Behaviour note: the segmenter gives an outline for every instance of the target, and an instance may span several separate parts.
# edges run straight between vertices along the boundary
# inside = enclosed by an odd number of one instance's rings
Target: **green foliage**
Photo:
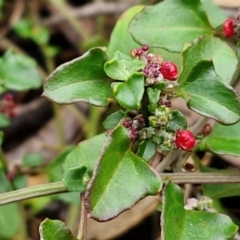
[[[104,128],[107,129],[113,129],[119,124],[120,120],[127,116],[126,113],[121,110],[118,111],[113,113],[108,116],[103,123]]]
[[[37,153],[33,153],[31,154],[25,154],[23,157],[23,163],[22,161],[23,166],[30,167],[37,167],[43,164],[44,163],[44,159],[42,155]]]
[[[203,194],[211,198],[221,198],[235,196],[240,196],[240,184],[235,183],[231,184],[227,183],[229,184],[203,184],[202,186]],[[235,170],[228,169],[220,170],[208,167],[203,166],[200,164],[199,168],[201,172],[223,173],[228,173],[226,172],[233,173],[234,171]]]
[[[125,108],[130,110],[134,109],[138,109],[140,106],[140,102],[143,96],[144,90],[144,77],[142,73],[133,73],[126,82],[115,82],[112,84],[113,92],[114,96],[121,106]]]
[[[98,106],[106,106],[111,98],[112,98],[111,83],[108,78],[104,71],[103,67],[107,59],[105,52],[100,48],[95,48],[90,50],[82,56],[64,64],[58,67],[49,77],[47,81],[44,86],[44,95],[53,101],[60,103],[69,103],[78,101],[82,101]]]
[[[143,9],[143,6],[135,6],[131,8],[124,12],[118,20],[111,35],[107,51],[107,54],[109,58],[113,58],[114,55],[116,51],[120,51],[125,54],[129,55],[131,50],[140,46],[136,43],[128,32],[127,30],[129,25],[129,23],[133,17]]]
[[[214,30],[209,23],[206,14],[203,10],[200,0],[192,1],[178,0],[180,1],[170,0],[166,0],[168,1],[161,2],[153,6],[148,6],[142,11],[134,17],[130,24],[129,30],[135,40],[140,44],[146,44],[146,43],[152,47],[158,47],[166,49],[170,51],[177,52],[181,52],[185,44],[189,43],[199,36],[204,35],[210,36],[214,34]]]
[[[104,133],[103,134],[97,135],[90,139],[80,142],[71,152],[66,158],[62,165],[64,172],[65,172],[72,168],[82,166],[86,166],[88,170],[87,170],[89,174],[92,174],[93,170],[101,152],[106,137]]]
[[[206,11],[207,16],[210,23],[212,27],[216,28],[220,27],[221,24],[227,19],[227,15],[220,7],[215,4],[214,4],[212,0],[201,0],[202,6],[203,4],[204,11]]]
[[[189,108],[193,110],[202,115],[210,117],[216,119],[216,120],[225,124],[232,124],[240,120],[240,103],[239,98],[231,86],[225,84],[221,79],[216,73],[213,67],[213,63],[210,61],[203,61],[198,63],[191,69],[191,72],[185,79],[184,74],[180,76],[179,82],[181,83],[178,89],[177,94],[182,97],[186,100]]]
[[[97,174],[93,176],[93,177],[89,183],[85,198],[86,198],[88,211],[90,212],[90,216],[100,221],[105,221],[115,217],[123,211],[128,209],[134,205],[139,200],[148,195],[156,195],[161,188],[161,181],[158,175],[149,167],[145,161],[133,153],[130,149],[130,137],[128,132],[124,127],[120,125],[112,132],[110,137],[107,138],[96,170]]]
[[[21,224],[21,220],[19,208],[17,204],[15,203],[11,203],[11,204],[0,206],[0,230],[1,228],[0,234],[0,238],[12,238],[19,231]],[[1,160],[0,162],[0,183],[1,181],[0,188],[0,193],[4,193],[10,191],[12,191],[12,187],[5,174],[3,166]]]
[[[179,186],[169,182],[166,186],[163,191],[163,204],[161,220],[162,234],[161,239],[166,240],[173,240],[177,239],[181,240],[198,239],[224,240],[231,239],[235,234],[238,228],[231,220],[228,216],[212,212],[192,210],[184,210],[184,196]]]
[[[16,33],[20,36],[24,38],[28,38],[33,40],[33,41],[39,45],[44,45],[48,43],[50,36],[50,35],[49,31],[45,28],[39,25],[34,24],[34,22],[29,19],[20,19],[14,26],[13,28]]]
[[[68,191],[79,192],[83,193],[86,189],[86,185],[90,179],[89,174],[88,176],[87,170],[88,170],[86,166],[78,166],[66,170],[64,173],[63,178],[63,182],[65,186]]]
[[[131,75],[144,67],[144,63],[142,61],[130,59],[131,60],[119,59],[113,58],[105,63],[104,68],[105,71],[107,75],[111,78],[116,80],[120,80],[127,81]]]
[[[145,140],[139,143],[139,144],[137,153],[136,153],[138,156],[146,161],[148,161],[152,159],[152,158],[156,153],[157,144],[155,143],[150,140]]]
[[[178,130],[185,129],[187,128],[187,121],[185,117],[181,112],[177,110],[173,110],[172,113],[172,117],[170,121],[169,121],[167,125],[167,129],[170,131],[175,132]]]
[[[201,140],[198,146],[198,149],[202,151],[209,151],[218,154],[224,154],[229,155],[240,156],[240,122],[239,122],[233,125],[227,126],[226,126],[216,123],[211,132],[209,135]]]
[[[78,239],[74,237],[70,231],[62,221],[56,220],[45,219],[41,224],[39,228],[39,229],[41,240],[57,240],[55,239],[62,240],[76,240]]]
[[[31,58],[26,56],[17,54],[12,51],[7,51],[0,59],[0,82],[1,88],[7,90],[7,89],[19,91],[23,91],[31,89],[35,89],[39,88],[42,84],[41,78],[40,77],[36,66],[36,62]]]
[[[216,72],[221,78],[224,83],[229,85],[236,70],[238,62],[236,55],[232,49],[224,42],[218,38],[212,37],[205,37],[200,39],[187,48],[182,54],[183,55],[184,67],[183,71],[179,80],[180,82],[185,80],[191,72],[195,65],[203,60],[208,61],[212,61]]]
[[[49,178],[50,182],[54,182],[61,181],[63,177],[63,172],[62,165],[65,161],[68,155],[69,154],[73,151],[74,147],[72,146],[70,146],[65,149],[54,159],[52,161],[47,167],[45,170],[45,171]],[[73,192],[67,192],[69,193],[65,193],[57,194],[50,197],[53,199],[55,199],[63,201],[69,203],[75,204],[79,204],[79,193]]]
[[[232,238],[238,229],[227,216],[211,212],[184,209],[184,198],[180,188],[169,181],[163,190],[161,177],[150,165],[155,165],[155,156],[160,152],[162,158],[173,149],[179,148],[176,143],[176,131],[188,128],[186,117],[179,111],[171,108],[171,101],[177,97],[181,97],[186,101],[188,108],[204,116],[212,118],[223,124],[232,126],[224,126],[217,123],[210,134],[199,142],[197,150],[240,156],[240,122],[240,102],[239,97],[230,85],[239,72],[240,47],[237,43],[237,56],[228,43],[220,39],[221,24],[225,19],[225,15],[212,4],[205,0],[166,0],[152,6],[136,6],[129,9],[121,16],[112,33],[108,48],[94,47],[81,56],[61,65],[52,72],[44,84],[44,94],[49,100],[62,104],[67,104],[80,101],[104,108],[112,101],[117,101],[116,106],[125,110],[117,110],[106,118],[103,125],[108,131],[81,142],[76,146],[69,146],[44,169],[51,182],[62,181],[69,193],[59,194],[53,198],[71,203],[79,203],[79,194],[83,194],[88,216],[100,221],[107,221],[117,216],[148,195],[156,195],[162,190],[163,196],[161,222],[162,240],[180,240],[201,239],[222,240]],[[0,59],[0,93],[8,90],[23,91],[40,88],[41,81],[34,61],[30,58],[8,51]],[[43,55],[53,57],[57,49],[48,44],[50,37],[48,30],[35,24],[27,19],[20,19],[14,27],[14,31],[21,37],[30,39],[42,48]],[[20,220],[17,204],[0,207],[0,230],[0,238],[12,238],[20,228]],[[77,240],[61,221],[45,219],[39,227],[41,240]],[[203,184],[203,193],[214,198],[239,195],[239,184],[217,185]],[[18,189],[26,186],[26,178],[20,174],[10,183],[5,175],[3,166],[0,168],[0,192],[7,192],[14,188]],[[178,66],[178,79],[164,79],[162,72],[163,61],[171,61]],[[43,157],[38,154],[24,155],[23,167],[37,167],[43,164]],[[41,202],[36,203],[32,210],[37,211],[51,201],[50,197]],[[5,115],[0,114],[0,128],[9,125],[10,121]],[[157,167],[169,160],[169,169],[175,171],[177,165],[167,158],[170,154]],[[199,165],[199,170],[203,172],[219,171]],[[198,129],[194,129],[193,139]],[[170,73],[172,69],[164,69]],[[133,54],[137,48],[138,54]],[[179,158],[183,155],[179,153]]]
[[[10,121],[9,117],[1,113],[0,114],[0,127],[2,128],[6,127],[10,125]]]

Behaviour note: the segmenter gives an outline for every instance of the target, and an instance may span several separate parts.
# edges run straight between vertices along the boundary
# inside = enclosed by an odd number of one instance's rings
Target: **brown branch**
[[[70,15],[74,18],[87,17],[91,17],[96,16],[102,14],[117,14],[121,13],[130,7],[134,5],[131,2],[127,3],[120,3],[100,2],[96,2],[94,3],[87,4],[82,7],[72,9],[72,15]],[[57,14],[49,18],[44,19],[40,22],[45,26],[50,26],[58,24],[64,21],[66,21],[65,20],[64,16]]]

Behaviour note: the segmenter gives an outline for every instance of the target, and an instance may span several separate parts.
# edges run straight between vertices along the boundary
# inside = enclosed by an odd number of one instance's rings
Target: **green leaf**
[[[143,141],[139,144],[137,153],[136,153],[138,156],[146,161],[148,161],[152,159],[152,158],[156,153],[157,144],[152,142],[151,140],[145,140]]]
[[[74,150],[72,149],[76,149],[72,146],[69,146],[66,148],[54,159],[52,161],[47,167],[45,170],[49,178],[50,182],[54,182],[61,181],[63,177],[63,172],[62,165],[65,161],[67,156]],[[63,193],[50,196],[52,197],[50,198],[55,199],[69,203],[75,204],[79,204],[79,193],[73,192],[66,192],[68,193]]]
[[[193,110],[202,115],[216,119],[216,120],[225,124],[232,124],[240,120],[240,103],[239,98],[236,93],[232,88],[232,87],[224,83],[214,70],[212,62],[208,61],[203,61],[198,63],[192,68],[191,72],[185,80],[181,80],[182,75],[180,78],[180,85],[178,89],[177,94],[185,99],[189,108]]]
[[[161,2],[153,6],[149,6],[145,7],[142,11],[135,16],[131,22],[129,27],[129,31],[137,42],[141,44],[146,44],[146,43],[152,47],[158,47],[166,49],[173,52],[181,52],[185,44],[192,41],[196,38],[203,35],[213,35],[214,31],[209,23],[206,15],[202,8],[201,2],[198,0],[193,1],[179,0],[178,1],[172,0],[166,0],[168,1]]]
[[[70,103],[78,101],[82,101],[98,106],[106,106],[112,97],[111,83],[108,78],[104,70],[104,65],[107,60],[107,57],[104,51],[100,48],[93,48],[80,57],[75,59],[60,66],[50,75],[47,81],[44,86],[44,95],[50,99],[56,102],[61,103]]]
[[[85,166],[88,168],[88,172],[92,172],[99,157],[100,156],[102,147],[106,138],[106,137],[105,133],[102,133],[91,138],[83,141],[78,144],[74,149],[67,157],[64,162],[62,166],[63,167],[63,171],[65,172],[69,169],[74,167]]]
[[[118,111],[113,113],[108,116],[103,123],[104,128],[107,129],[113,129],[119,124],[120,120],[127,116],[126,113],[121,110]]]
[[[102,147],[106,138],[105,134],[103,133],[87,140],[80,142],[67,156],[64,161],[62,165],[64,174],[63,177],[63,181],[67,189],[70,191],[84,192],[86,188],[88,182],[92,175],[94,167],[95,167],[96,163],[100,156]],[[78,202],[79,200],[79,193],[78,195]]]
[[[133,17],[143,9],[143,6],[134,6],[125,11],[118,20],[111,34],[110,40],[107,51],[107,55],[111,58],[123,59],[127,60],[131,60],[130,52],[132,50],[140,47],[140,45],[134,41],[131,35],[128,31],[129,24]],[[182,64],[182,60],[180,54],[173,53],[165,50],[164,49],[154,48],[150,48],[148,53],[152,53],[160,55],[166,60],[174,62],[178,67],[179,71],[180,71]],[[120,56],[120,52],[124,54],[125,54],[125,59],[122,54]]]
[[[76,240],[78,239],[74,237],[68,227],[62,222],[58,220],[51,220],[47,218],[40,224],[39,229],[39,231],[41,239],[42,240],[57,240],[55,239],[62,240]]]
[[[172,113],[172,117],[170,121],[169,121],[167,125],[167,129],[170,131],[175,132],[178,130],[185,129],[187,128],[187,121],[185,117],[181,112],[177,110],[173,110]]]
[[[107,56],[108,54],[109,58],[113,58],[114,54],[117,50],[121,51],[121,52],[129,55],[131,50],[139,47],[139,43],[138,45],[132,38],[128,31],[129,22],[130,22],[133,17],[143,9],[143,6],[135,6],[130,8],[121,15],[114,28],[111,35],[110,40],[107,51]]]
[[[27,183],[28,179],[27,180],[27,175],[23,174],[19,174],[15,176],[12,182],[13,189],[15,190],[27,187]]]
[[[2,128],[6,127],[10,125],[10,121],[9,117],[1,113],[0,114],[0,127]]]
[[[0,206],[0,238],[11,238],[18,232],[20,228],[21,222],[20,214],[18,206],[16,203],[11,203],[11,204]],[[2,163],[0,160],[0,193],[2,193],[7,192],[12,190],[12,187],[5,174]]]
[[[161,225],[162,229],[161,238],[163,240],[182,240],[203,239],[220,240],[224,240],[231,239],[235,234],[238,228],[231,220],[228,216],[212,212],[191,210],[184,210],[184,196],[179,186],[169,182],[166,186],[163,192],[163,206],[161,220]]]
[[[0,234],[0,238],[4,238],[8,239],[11,238],[19,231],[22,219],[20,217],[19,209],[17,204],[15,203],[11,203],[13,204],[3,205],[5,206],[0,206],[0,230],[1,228]]]
[[[151,112],[149,113],[154,113],[156,109],[158,106],[159,101],[160,97],[161,90],[157,88],[161,86],[160,84],[161,84],[160,82],[158,85],[157,83],[158,87],[154,88],[148,87],[147,89],[148,101],[149,99],[148,110]]]
[[[40,25],[36,24],[33,23],[33,21],[26,19],[19,19],[13,27],[14,31],[20,36],[24,38],[28,38],[33,40],[36,43],[40,45],[47,45],[48,41],[49,41],[50,35],[48,29],[44,28]]]
[[[202,184],[202,186],[203,194],[211,198],[219,198],[235,196],[240,196],[240,184],[236,184],[236,183],[231,184],[227,183],[229,184]],[[235,171],[230,169],[224,170],[220,170],[208,167],[206,167],[200,164],[199,167],[199,168],[201,172],[222,173],[226,173],[228,172],[231,173]],[[235,172],[237,172],[236,169]]]
[[[186,81],[194,66],[198,63],[204,60],[213,62],[214,68],[216,72],[222,79],[226,83],[230,84],[230,83],[235,72],[237,67],[238,61],[237,57],[233,50],[223,41],[218,38],[212,37],[205,37],[194,43],[183,52],[183,56],[184,66],[183,71],[179,80],[181,83]]]
[[[42,83],[41,79],[37,70],[36,63],[32,58],[22,55],[17,54],[11,51],[7,51],[4,55],[0,60],[0,84],[4,86],[5,88],[18,91],[23,91],[31,89],[35,89],[39,88],[42,84]]]
[[[161,187],[161,181],[157,173],[149,167],[145,161],[130,151],[130,147],[131,145],[129,133],[127,129],[120,125],[114,130],[109,138],[107,138],[101,154],[100,161],[94,173],[96,173],[89,183],[88,188],[85,195],[86,203],[90,216],[100,221],[105,221],[115,217],[125,210],[130,208],[141,199],[148,195],[156,195]]]
[[[128,61],[132,61],[133,59],[133,58],[130,54],[130,52],[129,52],[126,54],[118,50],[114,53],[113,59],[124,60]]]
[[[141,61],[132,59],[131,61],[123,60],[119,60],[115,58],[108,61],[104,64],[104,69],[107,75],[111,78],[116,80],[120,80],[127,81],[130,76],[134,73],[143,68],[146,65]]]
[[[130,77],[127,82],[114,82],[112,86],[114,95],[119,104],[123,107],[130,110],[134,109],[138,109],[140,106],[140,102],[143,96],[144,90],[144,77],[142,73],[135,73],[130,76]]]
[[[232,125],[226,126],[216,123],[211,132],[209,135],[201,140],[198,146],[199,151],[209,151],[217,154],[221,154],[232,155],[240,157],[240,122],[237,123]]]
[[[206,11],[207,16],[211,25],[215,28],[220,26],[227,18],[227,14],[218,6],[211,0],[201,0],[201,2],[205,11]]]
[[[79,192],[84,192],[86,188],[86,186],[91,176],[87,173],[87,169],[88,170],[86,166],[79,166],[71,168],[70,168],[65,171],[64,174],[63,178],[63,182],[68,191]]]
[[[25,154],[23,157],[23,163],[22,161],[23,166],[30,167],[37,167],[43,164],[44,162],[44,158],[41,154],[35,153],[31,153],[33,154]]]

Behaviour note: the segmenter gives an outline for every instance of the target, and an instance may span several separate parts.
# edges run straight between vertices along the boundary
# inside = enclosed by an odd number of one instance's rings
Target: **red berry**
[[[143,54],[143,50],[141,48],[137,48],[136,50],[136,54],[135,52],[136,56],[141,56]]]
[[[165,79],[172,81],[176,80],[178,76],[178,71],[177,66],[173,63],[169,61],[165,61],[161,64],[160,71],[161,73]]]
[[[143,45],[142,48],[143,51],[148,51],[149,47],[148,45]]]
[[[188,130],[180,130],[176,131],[176,136],[175,143],[177,147],[183,150],[190,151],[195,146],[195,142],[196,142],[194,134]]]
[[[234,24],[234,20],[232,19],[228,19],[223,23],[222,27],[223,33],[226,37],[230,38],[234,36],[235,34]]]

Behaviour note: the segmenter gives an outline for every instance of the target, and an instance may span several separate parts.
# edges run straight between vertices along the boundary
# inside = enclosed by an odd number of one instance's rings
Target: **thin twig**
[[[180,184],[184,184],[188,183],[195,184],[202,184],[209,183],[207,184],[227,183],[239,183],[240,181],[240,173],[235,172],[231,173],[215,173],[217,172],[207,173],[198,172],[196,173],[161,173],[160,175],[163,179],[168,180],[170,180],[169,179],[175,183]]]
[[[75,8],[71,10],[71,16],[74,18],[87,17],[91,17],[96,16],[102,14],[117,14],[121,13],[130,7],[133,6],[133,3],[121,3],[101,2],[96,2],[94,3],[87,4],[84,6],[79,8]],[[62,15],[58,14],[46,19],[43,19],[41,23],[45,26],[50,26],[59,24],[64,21],[65,21],[65,17]]]
[[[81,203],[80,216],[78,232],[77,238],[80,240],[85,240],[86,238],[87,222],[87,214],[84,202],[84,194],[81,194]]]
[[[204,184],[209,183],[207,184],[230,183],[240,183],[240,173],[236,172],[228,173],[230,172],[224,173],[218,173],[214,172],[208,173],[196,172],[198,173],[161,173],[160,176],[166,181],[170,180],[177,184],[183,184],[187,183],[198,184]],[[0,194],[0,205],[3,205],[31,198],[40,197],[48,195],[52,195],[54,194],[68,192],[63,183],[61,182],[55,182],[53,183],[43,184],[25,188],[13,191]]]

